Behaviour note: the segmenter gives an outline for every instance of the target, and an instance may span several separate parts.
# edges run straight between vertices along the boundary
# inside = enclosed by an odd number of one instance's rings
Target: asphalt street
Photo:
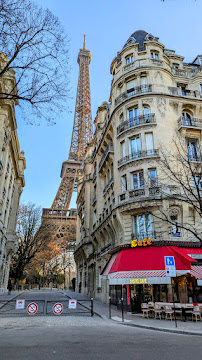
[[[189,360],[193,358],[195,360],[202,359],[202,344],[200,336],[196,336],[168,333],[132,327],[127,326],[108,319],[103,319],[97,316],[82,316],[78,314],[71,316],[21,316],[0,317],[0,360],[57,360],[116,360],[146,360]],[[56,300],[64,296],[60,293],[30,293],[23,293],[23,298],[30,300],[46,298]]]

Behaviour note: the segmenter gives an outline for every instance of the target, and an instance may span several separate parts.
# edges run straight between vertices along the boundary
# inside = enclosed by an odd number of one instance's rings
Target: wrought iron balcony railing
[[[110,153],[114,153],[114,148],[112,143],[111,143],[109,144],[108,144],[104,152],[99,164],[99,172],[101,171],[102,167],[104,164],[107,158]]]
[[[181,127],[192,128],[198,128],[202,129],[202,119],[200,119],[196,118],[186,119],[182,117],[181,116],[178,120],[178,129],[183,128]]]
[[[110,188],[114,182],[114,177],[111,177],[111,178],[108,183],[105,187],[103,191],[103,195],[105,195]]]
[[[124,92],[118,96],[115,100],[115,106],[119,105],[121,103],[127,99],[133,97],[133,96],[142,94],[152,92],[152,85],[140,85],[142,86],[135,87],[130,89],[125,92]]]
[[[138,126],[152,123],[156,123],[155,118],[155,114],[146,114],[148,115],[143,115],[135,117],[132,118],[128,120],[121,123],[117,128],[117,135],[118,135],[123,132],[131,128]]]
[[[144,158],[155,157],[159,156],[159,150],[157,149],[153,149],[149,150],[145,150],[132,153],[124,157],[118,161],[118,167],[120,167],[129,162],[135,160],[139,160],[140,158]]]

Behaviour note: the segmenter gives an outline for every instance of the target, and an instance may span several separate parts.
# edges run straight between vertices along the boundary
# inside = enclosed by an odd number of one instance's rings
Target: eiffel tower
[[[39,241],[56,241],[60,244],[65,244],[65,247],[73,251],[76,239],[76,209],[69,209],[69,207],[73,191],[77,189],[78,176],[81,170],[82,163],[84,159],[85,150],[87,145],[92,140],[92,124],[91,103],[90,92],[89,67],[91,56],[90,51],[86,49],[86,38],[84,34],[84,44],[78,55],[79,73],[74,120],[70,150],[68,160],[63,162],[61,171],[61,175],[62,180],[52,205],[49,209],[45,208],[43,209],[42,218],[42,223],[38,231],[35,236],[41,240]]]

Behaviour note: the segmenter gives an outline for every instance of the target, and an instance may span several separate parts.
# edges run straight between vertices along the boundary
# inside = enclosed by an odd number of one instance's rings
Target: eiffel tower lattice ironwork
[[[63,162],[61,172],[61,176],[62,180],[55,198],[50,209],[43,209],[42,219],[42,223],[36,235],[38,237],[43,241],[48,240],[55,240],[64,245],[67,249],[72,249],[76,240],[76,209],[69,210],[70,203],[73,191],[77,188],[77,184],[78,176],[81,170],[81,166],[84,159],[85,150],[87,145],[92,140],[92,124],[91,103],[90,92],[89,67],[91,56],[90,51],[86,49],[85,34],[84,36],[84,45],[78,55],[79,73],[75,111],[75,112],[71,143],[68,160]]]

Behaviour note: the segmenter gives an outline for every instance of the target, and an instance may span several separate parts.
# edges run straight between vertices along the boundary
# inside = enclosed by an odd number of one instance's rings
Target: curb
[[[123,325],[133,327],[141,328],[149,330],[153,330],[158,331],[172,333],[178,334],[189,335],[202,336],[202,333],[193,332],[184,330],[175,330],[163,328],[159,328],[152,326],[146,325],[132,324],[120,322],[117,322],[121,325]]]

